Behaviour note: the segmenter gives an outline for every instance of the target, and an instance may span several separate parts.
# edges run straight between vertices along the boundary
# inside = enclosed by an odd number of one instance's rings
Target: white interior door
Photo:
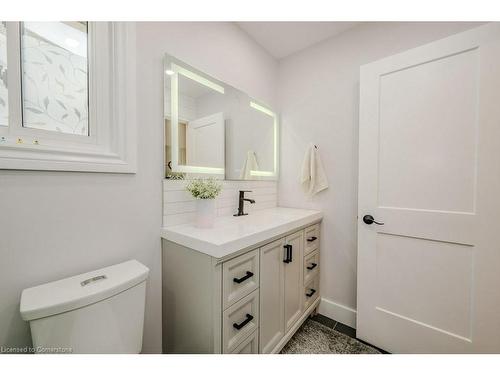
[[[201,167],[224,168],[225,130],[225,126],[223,113],[218,113],[207,116],[194,120],[188,122],[186,132],[186,161],[187,165]]]
[[[394,353],[422,353],[500,352],[500,25],[495,22],[361,67],[359,157],[357,337]],[[366,224],[363,220],[366,214],[385,225]]]

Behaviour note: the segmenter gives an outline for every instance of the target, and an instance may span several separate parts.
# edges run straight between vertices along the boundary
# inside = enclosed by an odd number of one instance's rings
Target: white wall
[[[279,204],[283,206],[297,206],[324,210],[321,253],[322,260],[321,289],[323,297],[336,304],[322,303],[322,312],[352,324],[354,315],[349,309],[338,308],[337,304],[356,309],[356,271],[358,140],[358,98],[360,65],[427,43],[478,25],[471,23],[367,23],[353,28],[338,36],[318,44],[280,61],[278,87],[282,123],[281,158],[281,177],[279,185]],[[307,142],[318,144],[331,187],[310,201],[305,198],[298,182],[298,173]]]
[[[143,348],[145,352],[161,352],[161,252],[160,229],[162,222],[163,134],[163,80],[162,57],[167,52],[257,97],[270,102],[275,102],[276,62],[237,28],[229,23],[139,23],[137,30],[137,101],[138,123],[138,173],[134,175],[58,172],[16,171],[0,171],[0,346],[24,346],[30,344],[29,327],[19,316],[19,298],[23,288],[97,268],[134,257],[152,269],[147,292],[146,318]]]

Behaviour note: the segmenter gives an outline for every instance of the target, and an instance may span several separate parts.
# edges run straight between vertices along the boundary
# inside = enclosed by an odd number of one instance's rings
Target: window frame
[[[136,118],[135,105],[135,24],[126,22],[88,22],[88,101],[89,135],[65,134],[47,130],[24,127],[22,121],[23,111],[22,104],[21,47],[21,22],[7,22],[7,68],[9,115],[9,126],[0,126],[0,159],[0,169],[52,170],[98,172],[135,173],[137,168]]]

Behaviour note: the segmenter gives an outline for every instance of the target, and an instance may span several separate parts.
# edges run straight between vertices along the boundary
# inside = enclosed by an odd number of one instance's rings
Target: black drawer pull
[[[318,265],[315,263],[311,263],[311,266],[308,266],[307,268],[308,270],[312,270]]]
[[[291,250],[292,246],[290,245],[284,245],[285,253],[285,259],[282,261],[285,263],[290,263],[291,261]]]
[[[248,314],[246,314],[246,318],[243,322],[239,324],[237,323],[233,323],[233,327],[238,330],[239,330],[249,323],[254,317],[252,315]]]
[[[312,242],[316,240],[318,238],[315,236],[314,236],[307,238],[307,240],[308,242]]]
[[[316,290],[314,289],[310,289],[310,293],[306,293],[307,298],[308,297],[312,297],[316,292]]]
[[[254,275],[252,272],[248,271],[246,271],[246,275],[238,279],[239,278],[233,278],[233,280],[234,282],[239,284],[248,279]]]

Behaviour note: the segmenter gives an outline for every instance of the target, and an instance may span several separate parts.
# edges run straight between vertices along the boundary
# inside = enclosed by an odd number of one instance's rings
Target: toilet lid
[[[48,283],[23,290],[20,305],[20,312],[23,319],[27,321],[42,318],[83,307],[111,297],[146,280],[149,273],[149,269],[136,260],[130,260],[125,262],[100,269],[64,279]]]

